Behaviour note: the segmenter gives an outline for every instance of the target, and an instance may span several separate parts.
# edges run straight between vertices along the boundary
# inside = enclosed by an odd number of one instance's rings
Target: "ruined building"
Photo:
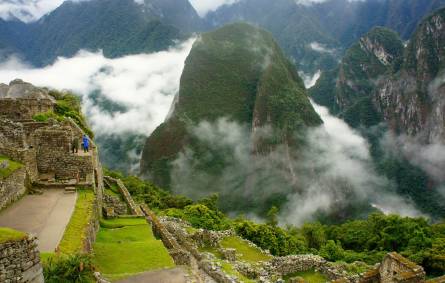
[[[79,185],[93,187],[97,180],[98,170],[94,168],[100,167],[94,145],[91,141],[91,151],[85,155],[79,148],[78,154],[70,153],[71,146],[76,136],[78,141],[82,140],[84,132],[72,119],[65,117],[62,122],[50,119],[46,122],[37,122],[32,119],[36,114],[54,111],[57,102],[55,98],[50,95],[46,89],[39,88],[19,80],[13,80],[10,85],[0,84],[0,155],[6,156],[24,165],[26,176],[21,179],[26,179],[24,186],[32,184],[40,186],[66,187]],[[0,184],[0,209],[18,198],[25,190],[16,186],[16,188],[2,189],[7,184]]]

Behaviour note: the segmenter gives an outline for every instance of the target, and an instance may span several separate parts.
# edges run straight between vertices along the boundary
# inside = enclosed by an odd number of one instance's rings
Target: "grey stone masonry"
[[[33,236],[28,236],[23,239],[5,242],[0,244],[0,282],[9,283],[43,283],[44,281],[42,267],[40,261],[40,254],[38,248],[37,238]]]
[[[27,174],[25,168],[20,168],[11,174],[11,175],[4,179],[0,179],[0,211],[7,206],[12,203],[19,199],[26,193],[27,189]]]

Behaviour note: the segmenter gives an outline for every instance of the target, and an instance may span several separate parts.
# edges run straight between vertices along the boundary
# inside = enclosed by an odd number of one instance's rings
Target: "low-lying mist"
[[[179,89],[179,81],[184,66],[184,62],[191,49],[194,39],[190,39],[169,50],[150,54],[133,55],[115,59],[107,59],[100,53],[81,51],[73,58],[58,58],[54,64],[41,68],[34,68],[21,61],[16,57],[11,57],[0,64],[0,82],[7,83],[12,80],[18,78],[38,86],[72,91],[81,97],[84,111],[102,148],[101,153],[108,166],[121,169],[139,163],[139,156],[144,138],[150,134],[165,119],[175,95]],[[119,156],[117,160],[109,157],[114,155]]]
[[[173,166],[172,181],[173,191],[184,194],[196,199],[212,193],[218,193],[222,200],[223,209],[234,214],[254,212],[261,214],[273,205],[281,206],[280,223],[299,225],[309,220],[317,219],[321,217],[336,221],[364,216],[371,211],[377,209],[387,213],[396,213],[408,216],[418,216],[422,215],[410,200],[398,196],[395,192],[393,183],[375,171],[367,142],[359,133],[353,130],[343,121],[329,114],[326,108],[313,104],[315,109],[324,121],[324,125],[310,129],[305,134],[305,141],[303,147],[293,151],[291,147],[284,145],[279,146],[267,154],[253,154],[256,138],[268,139],[274,133],[269,127],[257,129],[254,140],[247,124],[242,125],[224,118],[212,123],[204,121],[189,130],[200,143],[199,151],[189,148],[179,155]]]

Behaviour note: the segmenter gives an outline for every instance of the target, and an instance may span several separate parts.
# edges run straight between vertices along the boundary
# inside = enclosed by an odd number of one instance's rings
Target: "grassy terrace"
[[[174,263],[161,241],[155,238],[151,229],[144,219],[138,218],[121,218],[123,219],[105,220],[101,221],[101,228],[98,234],[94,248],[94,263],[97,268],[104,276],[113,281],[134,275],[142,272],[159,269],[174,267]]]
[[[0,226],[0,244],[12,241],[16,241],[24,239],[27,235],[26,233],[18,231],[8,228],[1,228]]]
[[[5,168],[0,168],[0,179],[4,179],[8,177],[14,172],[22,167],[23,165],[20,163],[13,161],[6,157],[2,156],[0,156],[0,163],[2,163],[4,161],[8,162],[8,166]]]
[[[89,190],[79,190],[78,193],[77,200],[73,214],[69,222],[62,239],[59,245],[59,249],[61,253],[66,254],[74,254],[83,251],[83,243],[87,236],[87,231],[88,225],[91,220],[93,216],[93,211],[95,196],[93,191]]]
[[[328,282],[328,278],[324,275],[321,273],[314,270],[308,270],[310,271],[298,272],[290,274],[289,274],[283,278],[288,283],[290,279],[296,277],[301,277],[308,283],[323,283]]]
[[[255,247],[249,246],[247,242],[236,236],[231,236],[233,237],[228,237],[224,238],[221,242],[221,246],[224,248],[232,248],[236,249],[237,253],[239,256],[239,260],[249,262],[267,261],[272,258],[269,255],[262,253],[262,251]]]

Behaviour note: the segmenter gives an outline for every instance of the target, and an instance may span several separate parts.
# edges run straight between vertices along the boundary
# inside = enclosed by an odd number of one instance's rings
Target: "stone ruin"
[[[73,141],[76,137],[81,142],[84,132],[70,117],[61,122],[50,119],[46,122],[36,122],[31,119],[36,114],[54,110],[56,102],[46,89],[38,88],[19,80],[15,80],[8,85],[0,84],[0,154],[8,157],[25,165],[27,176],[30,183],[43,187],[73,187],[77,186],[92,187],[98,182],[98,176],[100,169],[100,165],[94,143],[91,141],[91,151],[87,154],[83,154],[80,149],[76,155],[70,152]]]
[[[43,283],[44,281],[42,267],[40,261],[40,254],[38,248],[37,237],[30,235],[28,235],[22,239],[12,240],[0,244],[0,282],[16,282],[39,283]]]
[[[56,103],[55,99],[49,95],[47,89],[38,88],[30,84],[17,79],[13,81],[8,85],[4,84],[0,84],[0,117],[6,118],[17,121],[18,120],[32,120],[33,116],[39,113],[45,113],[43,112],[53,111]]]
[[[428,280],[426,280],[426,273],[422,267],[395,252],[391,252],[386,255],[382,262],[375,267],[364,274],[360,279],[360,283],[405,283],[445,283],[445,276]]]

